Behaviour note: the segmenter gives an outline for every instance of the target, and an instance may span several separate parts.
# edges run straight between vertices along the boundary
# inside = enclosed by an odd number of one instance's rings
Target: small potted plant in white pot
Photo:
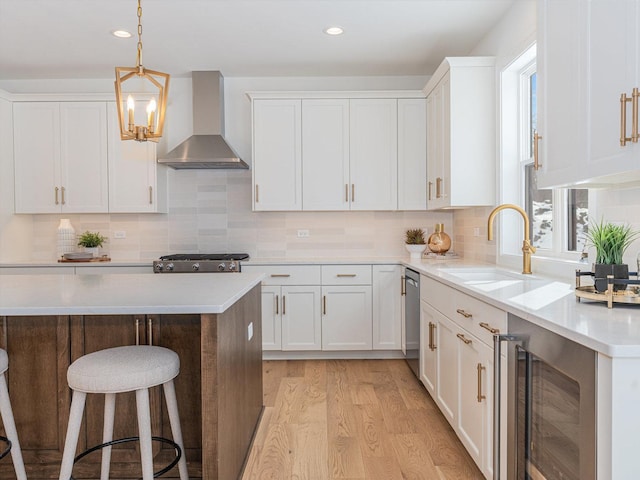
[[[628,265],[623,263],[623,256],[625,251],[640,233],[634,230],[628,225],[618,225],[601,221],[599,224],[590,225],[586,234],[590,245],[594,246],[596,250],[596,260],[593,269],[594,275],[595,287],[598,292],[603,292],[607,290],[607,276],[612,274],[614,278],[621,279],[629,279]],[[614,290],[624,290],[626,285],[614,285]]]
[[[99,256],[99,249],[107,239],[98,232],[92,232],[86,231],[79,236],[77,245],[83,247],[86,253],[92,253],[93,257]]]
[[[420,228],[415,229],[408,229],[405,234],[405,244],[406,248],[410,253],[410,259],[420,259],[423,253],[426,248],[426,244],[424,236],[424,231]]]

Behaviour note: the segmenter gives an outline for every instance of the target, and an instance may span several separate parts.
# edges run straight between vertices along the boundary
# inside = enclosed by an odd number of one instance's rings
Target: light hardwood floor
[[[403,360],[309,360],[303,361],[264,361],[264,396],[265,410],[246,467],[242,480],[335,480],[414,480],[484,479],[481,474],[428,394]]]

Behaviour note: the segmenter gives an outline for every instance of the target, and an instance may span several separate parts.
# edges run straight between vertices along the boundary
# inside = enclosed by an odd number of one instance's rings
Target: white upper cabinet
[[[253,198],[254,211],[271,211],[282,210],[287,211],[302,210],[302,189],[301,108],[301,100],[253,100],[253,181],[254,185]]]
[[[538,186],[543,187],[573,186],[594,187],[640,181],[640,144],[637,140],[637,119],[633,120],[634,103],[639,102],[638,95],[633,99],[633,88],[640,88],[640,3],[633,1],[540,0],[538,4],[538,43],[537,54],[538,84],[538,111],[539,155]],[[621,102],[621,94],[626,94],[630,101]]]
[[[115,103],[109,103],[108,108],[109,134],[109,153],[108,157],[109,177],[109,211],[113,213],[148,213],[166,212],[166,192],[167,188],[166,167],[156,163],[156,144],[152,142],[123,141],[120,139],[117,112]],[[136,108],[144,108],[147,104],[140,101]]]
[[[424,88],[427,99],[427,179],[428,209],[435,209],[490,205],[495,203],[495,163],[496,151],[495,116],[496,107],[495,92],[495,59],[491,57],[446,57]]]
[[[107,147],[106,108],[105,102],[16,102],[13,107],[14,125],[15,199],[16,213],[96,213],[108,211]]]
[[[372,210],[426,210],[426,108],[424,98],[418,98],[421,92],[396,92],[376,92],[294,92],[273,94],[251,94],[253,107],[253,146],[254,210],[294,210],[317,211]]]
[[[350,169],[351,191],[351,210],[397,210],[397,99],[351,99],[350,104]]]
[[[350,205],[349,154],[349,99],[302,99],[302,153],[303,163],[302,182],[303,210],[348,210]]]
[[[427,123],[426,99],[422,98],[414,99],[398,99],[397,103],[398,117],[398,210],[425,210],[427,206],[427,192],[426,188],[427,178],[427,143],[426,139]]]

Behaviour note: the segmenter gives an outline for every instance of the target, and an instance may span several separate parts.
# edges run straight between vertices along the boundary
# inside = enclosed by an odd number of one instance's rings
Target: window
[[[537,80],[535,56],[535,46],[533,46],[506,68],[502,74],[501,144],[502,156],[501,180],[503,201],[523,205],[529,217],[532,244],[538,249],[537,255],[542,256],[578,259],[576,252],[582,251],[585,245],[585,236],[588,219],[588,189],[562,189],[548,190],[538,189],[536,172],[533,167],[534,136],[537,129]],[[512,220],[502,221],[501,255],[520,255],[522,228]]]

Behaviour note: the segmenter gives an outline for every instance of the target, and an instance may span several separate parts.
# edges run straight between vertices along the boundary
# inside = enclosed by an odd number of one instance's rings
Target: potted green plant
[[[92,253],[94,257],[98,256],[99,249],[107,239],[98,232],[86,231],[79,236],[77,245],[83,247],[86,252]]]
[[[589,244],[596,248],[596,260],[593,268],[595,283],[595,287],[598,292],[603,292],[607,290],[607,276],[612,274],[614,278],[623,279],[629,279],[628,265],[623,263],[623,255],[632,242],[637,238],[640,232],[634,230],[628,225],[621,225],[605,222],[602,219],[599,224],[590,225],[586,234]],[[614,285],[614,290],[624,290],[627,285]]]
[[[405,244],[406,248],[410,253],[410,258],[415,259],[420,259],[422,254],[426,248],[426,244],[424,236],[424,231],[420,228],[415,229],[410,229],[406,230],[405,237]]]

